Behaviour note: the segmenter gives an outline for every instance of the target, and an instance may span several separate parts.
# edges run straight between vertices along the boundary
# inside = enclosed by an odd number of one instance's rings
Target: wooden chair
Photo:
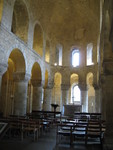
[[[98,120],[93,121],[95,120],[91,121],[89,121],[87,126],[86,135],[86,141],[85,142],[87,146],[88,142],[88,141],[92,141],[90,142],[93,143],[97,140],[99,140],[100,144],[102,144],[102,138],[101,137],[102,133],[101,128],[101,124],[99,120],[97,121]]]
[[[77,140],[81,140],[79,141],[84,140],[85,142],[86,136],[87,122],[83,122],[85,121],[81,122],[78,122],[76,123],[73,131],[72,132],[72,142]]]
[[[56,138],[56,144],[58,144],[60,140],[64,137],[68,136],[70,139],[70,144],[72,144],[72,132],[74,128],[74,124],[70,123],[72,124],[68,123],[59,123],[61,124],[57,124]]]
[[[39,127],[38,127],[36,122],[32,120],[25,120],[27,121],[22,121],[22,131],[21,138],[23,142],[24,133],[26,133],[28,135],[32,133],[33,133],[34,139],[34,141],[38,139],[38,135]]]

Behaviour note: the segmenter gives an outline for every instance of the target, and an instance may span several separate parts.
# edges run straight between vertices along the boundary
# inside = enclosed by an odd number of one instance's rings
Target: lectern
[[[60,106],[57,104],[51,104],[51,105],[54,109],[54,119],[55,117],[56,108]]]

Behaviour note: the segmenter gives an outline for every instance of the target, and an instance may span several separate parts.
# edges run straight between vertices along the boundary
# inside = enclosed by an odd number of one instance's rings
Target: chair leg
[[[87,143],[88,137],[86,135],[85,141],[85,145],[87,145]]]
[[[23,142],[23,129],[21,132],[21,139]]]

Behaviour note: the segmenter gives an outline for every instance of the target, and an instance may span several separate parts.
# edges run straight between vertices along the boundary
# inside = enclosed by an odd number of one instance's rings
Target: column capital
[[[37,87],[42,86],[42,81],[37,79],[38,80],[35,80],[31,79],[31,82],[34,87],[39,86]]]
[[[70,86],[69,84],[61,84],[61,89],[64,90],[69,90]]]
[[[87,91],[88,89],[88,85],[85,83],[79,83],[78,85],[81,91]]]
[[[8,65],[9,64],[1,63],[0,64],[0,76],[1,76],[7,71]]]
[[[31,76],[29,74],[25,74],[25,72],[15,72],[14,71],[13,76],[15,82],[24,81],[29,81]]]

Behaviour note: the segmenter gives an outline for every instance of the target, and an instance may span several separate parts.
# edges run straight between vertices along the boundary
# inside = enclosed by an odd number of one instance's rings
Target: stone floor
[[[8,149],[13,150],[75,150],[73,149],[80,150],[102,150],[99,144],[91,144],[91,143],[86,147],[84,143],[82,142],[76,142],[75,144],[75,142],[70,146],[68,138],[67,138],[63,141],[64,140],[60,140],[60,141],[56,146],[56,132],[55,128],[51,128],[53,129],[49,129],[51,130],[45,133],[39,137],[38,141],[34,142],[32,136],[28,138],[29,137],[24,138],[24,139],[22,142],[19,137],[15,137],[11,138],[5,137],[0,141],[0,150],[10,150]]]

